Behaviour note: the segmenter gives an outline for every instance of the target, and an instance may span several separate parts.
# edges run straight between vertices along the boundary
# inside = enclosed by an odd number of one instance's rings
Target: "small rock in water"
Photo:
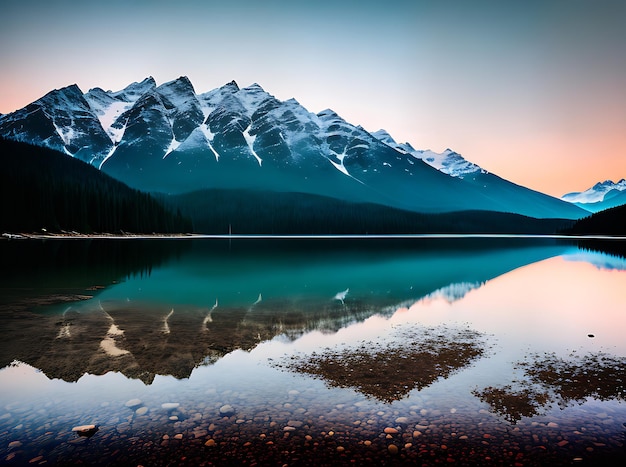
[[[72,431],[77,433],[79,435],[77,436],[89,437],[93,436],[98,430],[98,429],[97,425],[80,425],[82,426],[77,426],[72,428]]]
[[[142,405],[142,403],[141,399],[136,398],[130,400],[125,403],[125,406],[131,408],[136,407]]]
[[[18,439],[17,441],[13,441],[9,443],[8,447],[9,449],[21,447],[22,445],[22,444]]]
[[[226,404],[219,408],[219,410],[220,414],[224,416],[230,416],[234,414],[235,412],[234,408],[231,405],[227,404]]]
[[[588,334],[589,339],[590,338],[594,338],[596,336],[593,334]]]
[[[180,405],[180,403],[168,402],[169,403],[165,403],[161,404],[161,407],[166,410],[173,410],[179,407]]]
[[[148,408],[144,406],[145,407],[140,407],[135,410],[135,413],[138,415],[143,415],[147,413],[148,412]]]

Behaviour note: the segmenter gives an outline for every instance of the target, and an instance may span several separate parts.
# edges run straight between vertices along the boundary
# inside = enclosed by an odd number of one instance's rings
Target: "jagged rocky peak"
[[[383,129],[380,129],[370,134],[373,136],[384,143],[389,145],[393,147],[393,145],[397,145],[396,141],[393,138],[387,131]]]
[[[236,94],[237,99],[239,100],[245,109],[247,115],[250,117],[268,100],[275,100],[275,98],[264,90],[260,85],[255,83],[247,87],[240,89]]]
[[[164,100],[166,107],[171,108],[190,99],[195,99],[196,94],[193,86],[189,79],[185,76],[183,76],[177,79],[167,82],[157,87],[156,90]]]
[[[157,88],[155,92],[159,95],[165,108],[167,109],[176,141],[182,142],[204,121],[205,117],[201,104],[197,97],[193,85],[186,76],[182,76],[175,80],[165,83]]]
[[[239,91],[239,87],[234,80],[220,87],[199,95],[197,97],[202,107],[205,117],[206,117],[217,107],[218,107],[227,96],[231,96]]]
[[[234,91],[238,91],[240,89],[238,85],[235,80],[233,80],[223,86],[221,87],[223,88],[227,88],[234,89]]]
[[[31,104],[45,109],[51,114],[58,114],[71,109],[89,110],[89,106],[83,96],[83,93],[76,83],[68,86],[50,91],[42,97]]]
[[[573,192],[563,195],[561,199],[569,202],[586,204],[587,203],[595,203],[603,201],[608,194],[612,192],[620,192],[626,190],[626,179],[622,179],[615,183],[611,180],[606,180],[595,184],[590,188],[581,192]]]
[[[324,109],[317,114],[318,117],[323,118],[329,119],[334,118],[339,118],[339,116],[336,112],[331,109]]]
[[[113,97],[123,100],[127,102],[133,102],[140,98],[144,94],[156,88],[156,82],[151,75],[140,82],[134,82],[125,88],[119,91],[114,92],[108,91]]]

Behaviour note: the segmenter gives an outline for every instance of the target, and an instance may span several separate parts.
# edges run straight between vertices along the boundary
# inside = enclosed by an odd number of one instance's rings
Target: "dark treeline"
[[[570,228],[564,231],[564,233],[583,235],[626,235],[626,205],[622,205],[602,211],[596,213],[590,216],[579,220]]]
[[[171,212],[152,196],[133,189],[101,172],[94,167],[55,151],[5,139],[0,139],[0,194],[1,198],[0,229],[5,232],[38,232],[44,229],[51,232],[66,231],[75,231],[83,233],[102,232],[164,233],[191,232],[191,223],[180,214]]]
[[[63,293],[94,293],[93,287],[107,286],[117,281],[136,276],[149,276],[153,269],[185,253],[191,246],[190,242],[173,242],[166,239],[156,239],[148,241],[129,239],[86,239],[77,241],[72,240],[62,241],[0,241],[0,254],[3,266],[0,270],[0,281],[6,287],[0,299],[0,305],[7,302],[12,298],[25,296],[30,297],[38,293],[49,294],[56,289],[63,290]],[[42,290],[37,289],[37,285],[41,285]]]
[[[170,197],[166,201],[192,219],[195,231],[210,234],[282,234],[393,234],[416,233],[501,233],[552,234],[571,225],[572,221],[557,219],[537,219],[516,214],[481,211],[470,211],[436,214],[416,213],[374,204],[346,202],[320,196],[297,193],[283,193],[235,190],[206,190]]]

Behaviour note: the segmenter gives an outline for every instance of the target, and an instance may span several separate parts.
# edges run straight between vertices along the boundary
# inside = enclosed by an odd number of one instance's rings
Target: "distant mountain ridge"
[[[582,192],[573,192],[564,195],[560,198],[577,205],[592,212],[597,212],[606,209],[626,204],[626,179],[622,179],[615,183],[610,180],[599,182],[590,188]]]
[[[413,149],[408,143],[398,144],[383,130],[373,133],[347,122],[330,109],[313,114],[293,99],[280,101],[256,84],[241,89],[234,81],[206,93],[197,94],[188,78],[182,77],[159,86],[151,77],[115,92],[95,88],[84,93],[75,85],[52,91],[24,108],[0,117],[0,136],[59,150],[88,163],[134,188],[145,191],[178,194],[205,189],[268,191],[280,193],[301,193],[330,197],[344,202],[371,203],[415,212],[436,213],[483,210],[514,213],[540,218],[580,218],[588,213],[572,204],[509,182],[489,173],[449,149],[441,154]]]

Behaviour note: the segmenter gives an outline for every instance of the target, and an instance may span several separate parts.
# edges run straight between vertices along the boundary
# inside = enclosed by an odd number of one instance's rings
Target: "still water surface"
[[[0,244],[3,261],[0,306],[0,464],[173,465],[311,465],[362,464],[567,465],[623,465],[626,427],[626,259],[610,252],[622,247],[618,240],[601,245],[603,251],[556,239],[459,238],[394,240],[93,240],[7,241]],[[81,437],[72,427],[95,424],[98,428]]]

